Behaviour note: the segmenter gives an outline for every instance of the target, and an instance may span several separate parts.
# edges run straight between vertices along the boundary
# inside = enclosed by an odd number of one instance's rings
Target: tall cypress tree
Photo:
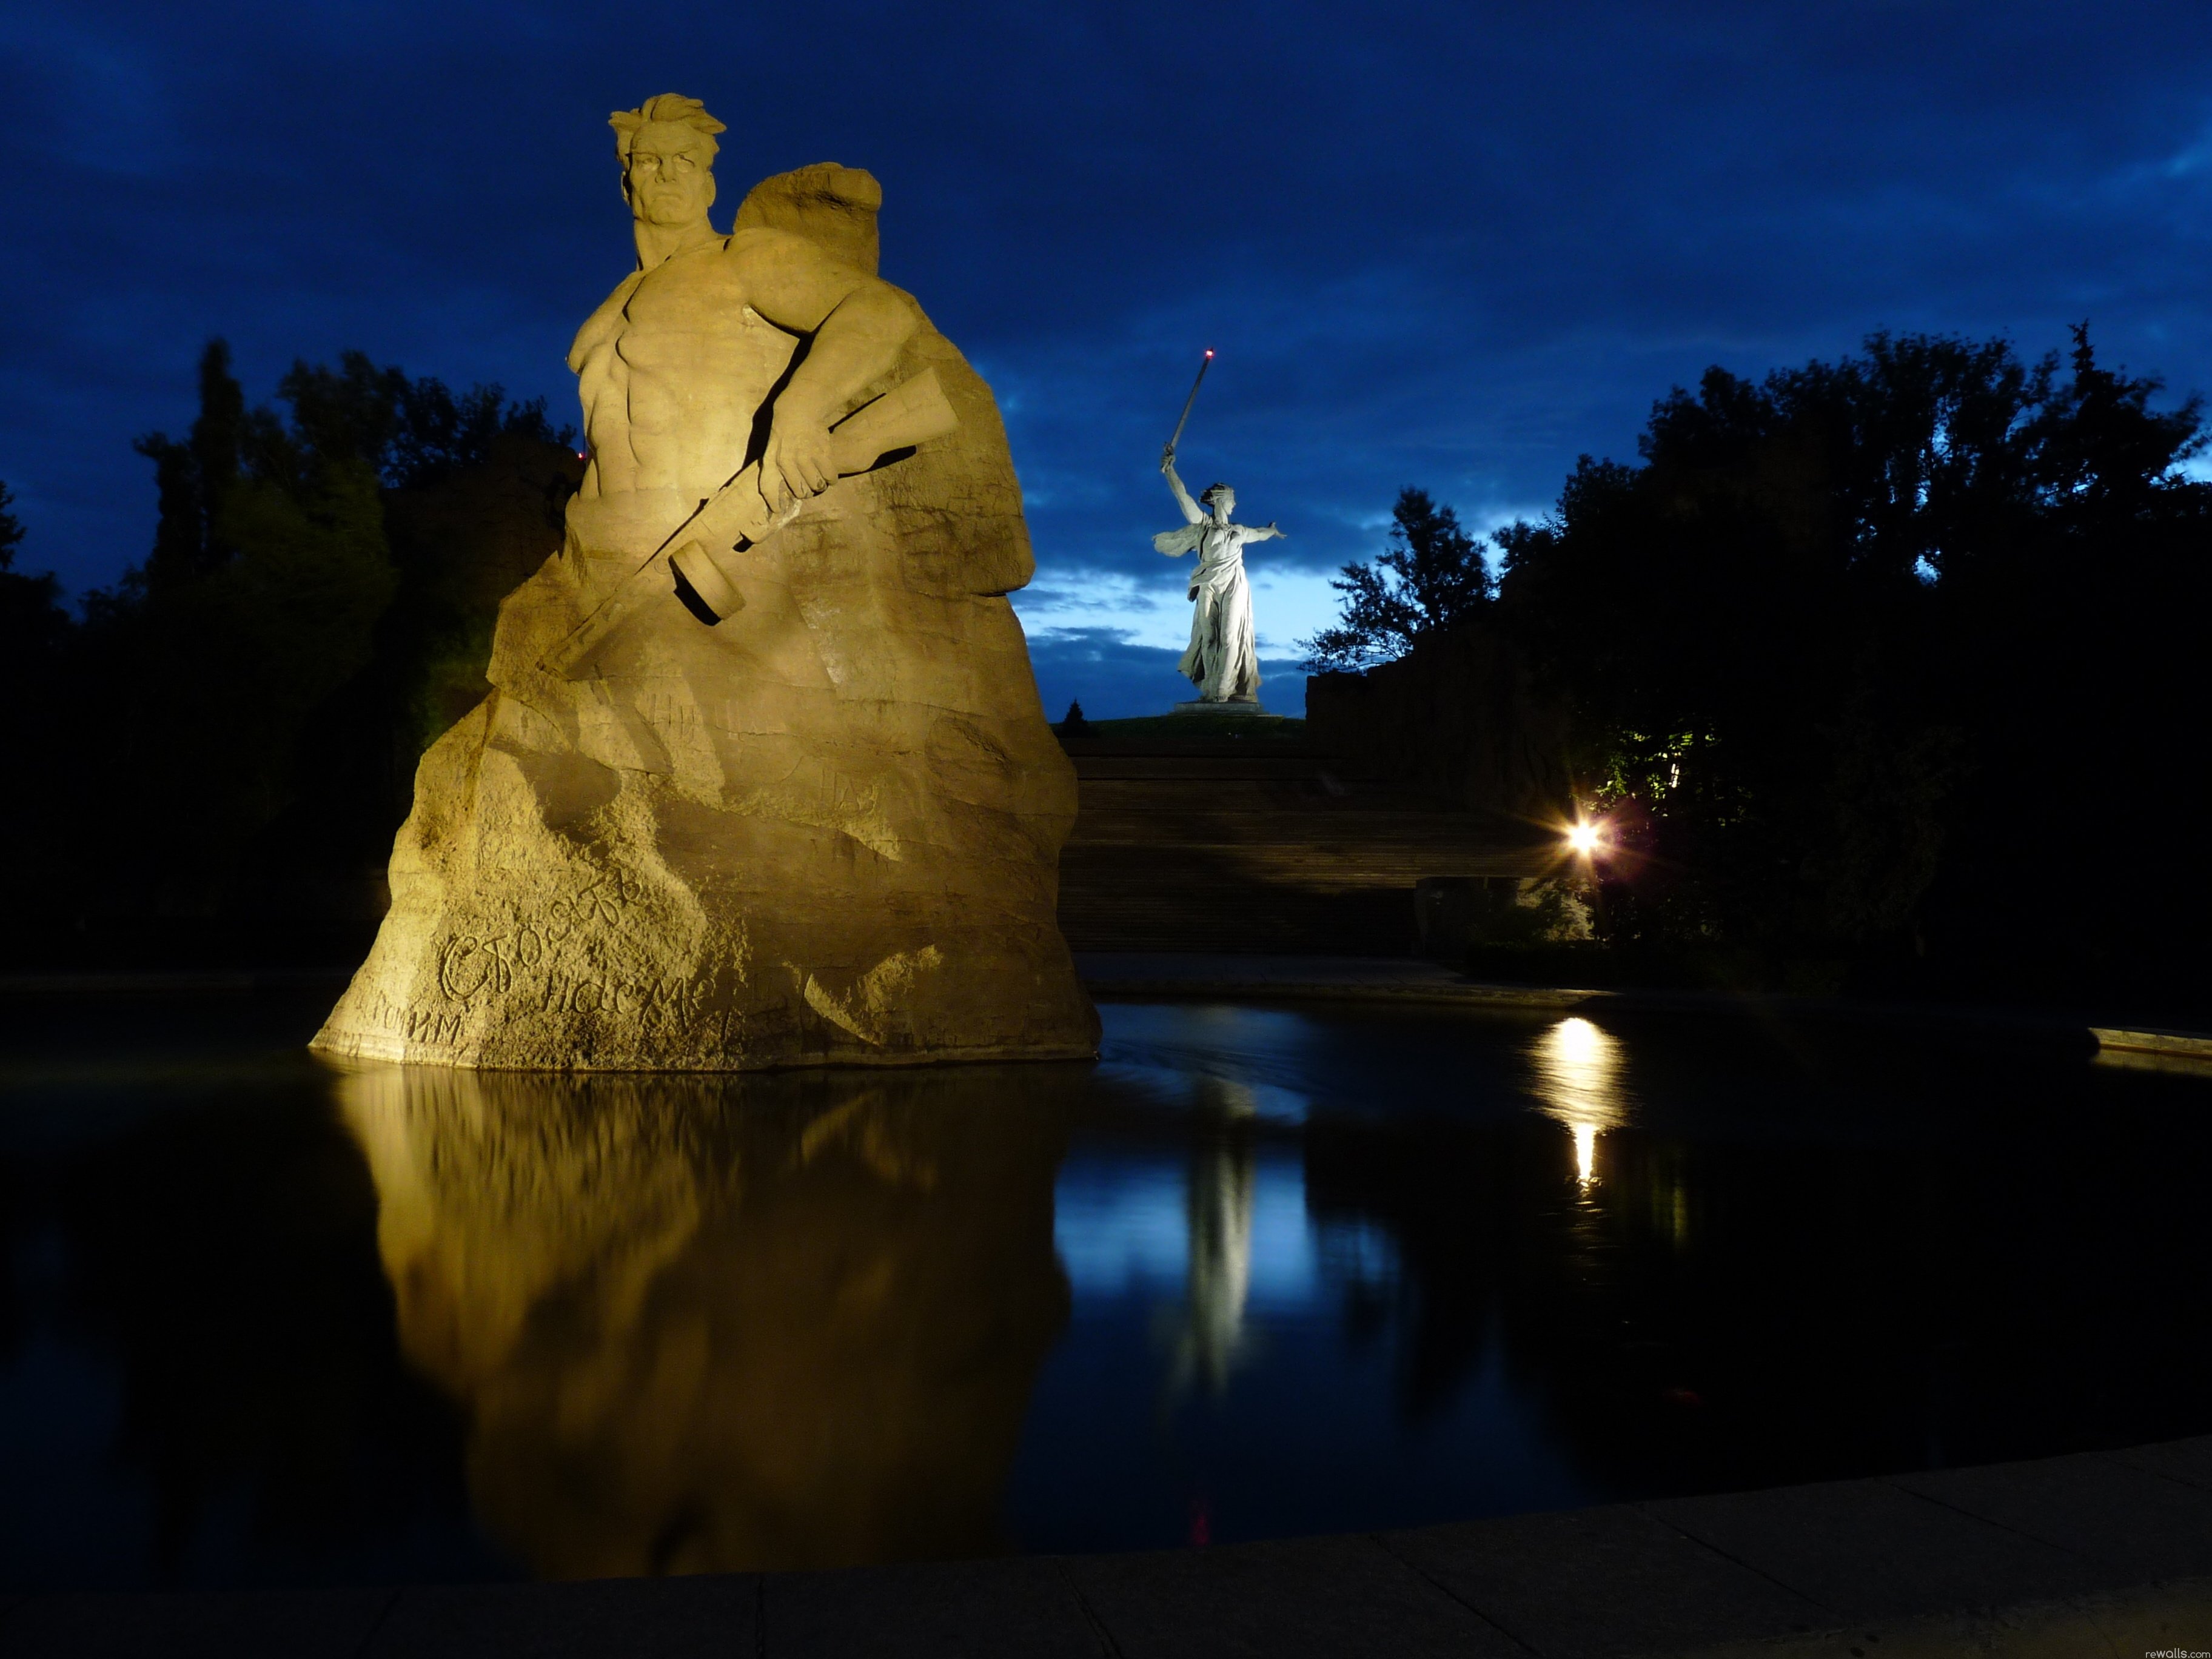
[[[248,417],[242,387],[233,374],[228,343],[219,337],[208,341],[198,369],[199,410],[185,440],[179,441],[158,430],[135,440],[134,449],[155,463],[159,514],[153,552],[136,579],[149,585],[201,576],[220,565],[231,551],[219,527],[222,503],[240,477]]]

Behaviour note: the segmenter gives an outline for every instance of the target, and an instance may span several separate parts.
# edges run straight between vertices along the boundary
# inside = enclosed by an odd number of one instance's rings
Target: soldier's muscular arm
[[[750,229],[731,238],[729,255],[744,262],[746,296],[758,314],[781,328],[813,337],[805,359],[776,400],[761,470],[763,493],[774,511],[818,493],[836,479],[827,429],[828,417],[889,368],[918,324],[911,307],[890,286],[830,258],[810,240],[784,233]]]

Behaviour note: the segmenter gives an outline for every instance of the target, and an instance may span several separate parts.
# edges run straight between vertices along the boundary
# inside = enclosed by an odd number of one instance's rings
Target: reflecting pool
[[[2212,1244],[2200,1215],[2212,1164],[2212,1078],[2112,1070],[2066,1048],[1972,1047],[1872,1032],[1324,1007],[1109,1005],[1100,1063],[745,1078],[546,1077],[321,1064],[300,1050],[326,996],[20,999],[1,1006],[0,1586],[276,1584],[648,1573],[1176,1545],[1392,1525],[2075,1450],[2212,1431]]]

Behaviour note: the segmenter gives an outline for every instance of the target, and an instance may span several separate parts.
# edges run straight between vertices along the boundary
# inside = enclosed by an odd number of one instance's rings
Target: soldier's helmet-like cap
[[[709,157],[719,149],[714,136],[726,131],[726,125],[709,114],[701,100],[670,92],[650,98],[635,110],[613,112],[608,123],[616,131],[618,155],[626,164],[636,131],[647,124],[663,122],[679,123],[690,126],[707,137]]]

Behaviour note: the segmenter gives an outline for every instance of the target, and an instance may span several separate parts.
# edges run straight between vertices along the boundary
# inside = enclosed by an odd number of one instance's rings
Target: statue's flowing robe
[[[1189,641],[1176,667],[1194,683],[1203,701],[1255,700],[1261,684],[1249,586],[1243,560],[1243,547],[1259,533],[1244,526],[1218,526],[1208,520],[1155,536],[1155,550],[1170,556],[1195,551],[1199,561],[1191,575],[1188,595],[1194,605]]]
[[[915,307],[918,326],[891,368],[853,404],[933,368],[960,421],[957,432],[804,503],[793,521],[733,562],[744,607],[712,628],[687,611],[670,580],[578,662],[562,660],[561,643],[699,504],[682,489],[608,487],[597,464],[568,509],[566,545],[502,603],[488,675],[492,695],[425,753],[390,866],[392,905],[368,958],[316,1041],[330,1053],[451,1065],[569,1069],[749,1069],[786,1065],[1087,1055],[1098,1028],[1054,921],[1058,854],[1076,810],[1073,769],[1047,727],[1008,592],[1027,582],[1033,562],[1004,432],[989,389]],[[713,283],[719,243],[631,278],[586,326],[575,355],[591,414],[596,375],[665,369],[657,404],[615,391],[682,437],[689,396],[767,406],[799,343],[739,304],[702,311],[703,332],[600,326],[646,314],[659,278]]]

